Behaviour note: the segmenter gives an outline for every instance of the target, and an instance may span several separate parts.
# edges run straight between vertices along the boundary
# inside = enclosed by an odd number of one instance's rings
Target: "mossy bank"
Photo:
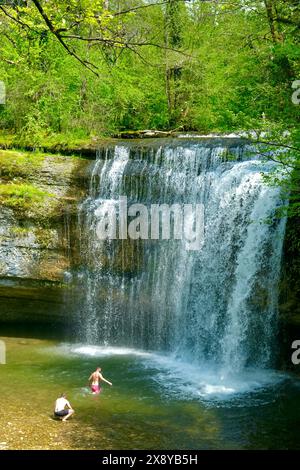
[[[29,321],[47,322],[64,321],[63,317],[65,300],[64,273],[70,269],[73,262],[72,248],[76,230],[77,205],[86,194],[87,178],[92,161],[76,156],[50,155],[38,152],[20,152],[8,150],[0,150],[0,307],[1,313],[0,322]]]

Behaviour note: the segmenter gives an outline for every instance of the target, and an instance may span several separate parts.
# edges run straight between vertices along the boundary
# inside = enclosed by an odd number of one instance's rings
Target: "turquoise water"
[[[278,372],[250,371],[238,377],[225,377],[208,367],[202,368],[178,362],[175,358],[121,348],[100,348],[74,344],[65,344],[44,340],[5,338],[7,346],[7,364],[1,367],[1,411],[0,415],[1,433],[0,448],[114,449],[300,449],[300,442],[298,429],[300,421],[299,395],[300,391],[300,380],[294,376]],[[63,391],[67,392],[68,397],[76,411],[75,417],[63,424],[52,419],[53,400]],[[104,384],[100,397],[91,395],[87,386],[87,379],[98,364],[102,367],[104,376],[113,382],[113,387]]]

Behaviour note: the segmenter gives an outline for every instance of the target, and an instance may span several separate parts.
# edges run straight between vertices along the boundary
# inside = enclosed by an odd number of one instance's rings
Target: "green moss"
[[[17,237],[20,238],[28,236],[29,233],[33,233],[35,237],[37,242],[41,248],[43,248],[50,249],[53,244],[54,237],[53,230],[40,226],[31,228],[18,226],[14,226],[16,227],[12,227],[10,231],[12,235]]]
[[[28,175],[33,173],[37,171],[41,167],[45,160],[50,155],[38,151],[32,152],[22,152],[14,150],[0,150],[0,171],[1,176],[9,176],[9,177],[21,175]],[[56,158],[71,158],[82,159],[80,156],[74,155],[67,156],[57,155]]]
[[[41,142],[41,146],[48,147],[54,147],[52,148],[59,147],[76,148],[83,147],[87,146],[91,144],[91,137],[87,135],[65,134],[52,134],[50,135],[44,136]]]
[[[100,144],[111,140],[111,138],[104,136],[83,135],[74,133],[62,134],[52,134],[40,136],[39,141],[34,143],[30,138],[23,138],[25,136],[5,133],[0,131],[0,148],[7,149],[28,149],[35,148],[40,150],[40,155],[44,148],[44,150],[48,152],[58,153],[72,148],[74,152],[89,148],[96,149]],[[38,152],[34,152],[35,156]],[[69,151],[72,153],[72,150]]]
[[[58,220],[63,216],[67,205],[70,212],[70,206],[75,206],[77,199],[86,191],[77,185],[82,185],[82,180],[85,176],[87,160],[78,156],[51,155],[39,152],[22,152],[7,150],[0,150],[0,204],[14,209],[14,215],[18,220],[29,219],[34,219],[34,223],[44,228],[52,224],[54,219]],[[64,191],[68,191],[65,196]]]
[[[49,249],[53,243],[53,233],[50,229],[39,227],[34,229],[34,234],[38,243],[41,248],[45,248]]]
[[[25,227],[16,226],[11,228],[11,233],[19,237],[26,237],[28,234],[30,230],[29,228]]]
[[[9,176],[9,177],[32,173],[34,171],[41,166],[44,160],[45,155],[37,152],[19,152],[8,150],[0,150],[0,162],[1,176]]]
[[[30,184],[21,184],[12,183],[8,184],[0,184],[0,204],[10,207],[18,209],[27,210],[32,208],[43,204],[46,198],[55,197],[52,194],[42,190]]]

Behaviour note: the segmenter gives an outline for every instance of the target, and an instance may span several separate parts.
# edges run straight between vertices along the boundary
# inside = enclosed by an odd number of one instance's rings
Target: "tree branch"
[[[299,23],[296,22],[292,20],[286,18],[278,17],[277,16],[277,21],[281,23],[291,25],[295,27],[296,29],[300,29],[300,27]]]
[[[259,143],[272,146],[286,148],[292,150],[296,150],[294,151],[300,152],[300,148],[284,144],[281,144],[273,142],[266,141],[260,140],[254,140],[253,143]]]
[[[61,38],[66,39],[75,39],[87,42],[101,42],[111,46],[115,45],[119,45],[125,48],[131,48],[135,46],[140,47],[145,46],[149,46],[172,51],[184,55],[188,57],[193,58],[194,57],[178,49],[176,49],[155,43],[149,42],[126,42],[118,40],[112,39],[106,39],[102,37],[86,37],[78,35],[62,35]]]
[[[165,0],[165,1],[143,5],[135,7],[129,9],[114,13],[113,16],[119,16],[123,14],[126,14],[137,11],[138,10],[147,8],[155,6],[159,6],[167,4],[169,1],[170,0]],[[180,1],[185,1],[183,0],[177,0]]]
[[[17,64],[18,66],[18,62],[15,62],[11,60],[7,59],[3,57],[0,57],[0,61],[1,60],[6,63],[10,65],[16,66]]]
[[[13,21],[15,22],[24,28],[24,27],[30,30],[32,30],[32,28],[28,25],[25,23],[21,21],[17,18],[8,13],[2,6],[0,6],[0,10],[3,11],[4,14]]]
[[[259,154],[267,159],[272,161],[276,163],[278,163],[284,166],[289,168],[294,169],[297,167],[297,164],[291,164],[279,158],[280,159],[278,159],[271,155],[264,153],[259,152]]]
[[[93,69],[97,69],[97,66],[93,64],[88,61],[82,59],[72,50],[69,47],[64,41],[61,35],[59,30],[56,29],[51,21],[45,12],[42,6],[38,0],[32,0],[37,9],[44,20],[47,26],[50,31],[57,39],[65,49],[68,53],[68,54],[72,56],[84,66],[97,76],[99,76],[97,72]]]

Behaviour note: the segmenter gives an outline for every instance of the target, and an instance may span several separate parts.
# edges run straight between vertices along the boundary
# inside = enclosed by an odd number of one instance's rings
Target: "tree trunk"
[[[168,105],[169,125],[172,126],[176,124],[177,116],[178,94],[178,89],[181,77],[181,67],[175,64],[170,64],[171,60],[169,58],[170,52],[166,49],[165,56],[165,70],[166,92]],[[180,12],[181,6],[177,0],[169,0],[166,6],[165,17],[165,42],[166,48],[173,48],[176,49],[180,48],[182,44],[182,40],[180,16]]]
[[[281,40],[280,35],[278,31],[278,27],[276,17],[276,11],[275,4],[273,0],[264,0],[265,8],[266,6],[266,11],[270,29],[271,34],[274,44],[281,42]]]

